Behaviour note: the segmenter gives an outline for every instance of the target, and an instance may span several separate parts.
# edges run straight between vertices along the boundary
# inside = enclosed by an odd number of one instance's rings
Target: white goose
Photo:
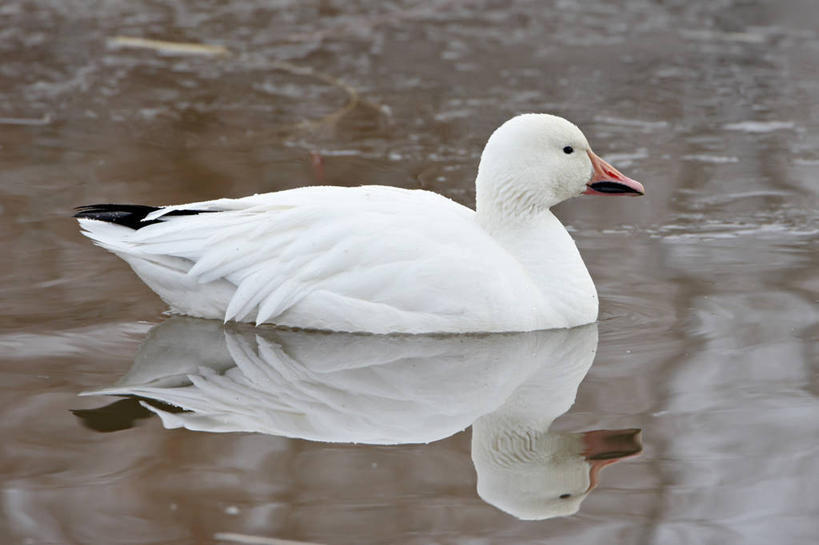
[[[525,331],[571,327],[596,321],[598,309],[597,292],[573,240],[549,208],[580,194],[642,195],[645,189],[594,154],[580,129],[565,119],[545,114],[524,114],[506,122],[492,134],[482,154],[476,181],[476,212],[432,192],[378,186],[348,187],[315,187],[174,206],[98,205],[83,207],[77,214],[85,235],[122,258],[176,312],[193,316],[327,330],[389,333]]]

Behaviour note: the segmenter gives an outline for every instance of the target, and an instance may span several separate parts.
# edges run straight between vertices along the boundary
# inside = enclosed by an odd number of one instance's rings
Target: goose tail
[[[162,214],[161,218],[151,219],[145,219],[151,214],[163,208],[154,206],[126,204],[95,204],[78,207],[74,216],[80,220],[94,220],[123,226],[135,230],[163,221],[163,217],[172,216],[196,215],[213,211],[206,210],[182,209],[174,209]]]
[[[74,216],[78,221],[84,235],[91,239],[98,245],[122,256],[122,253],[133,253],[135,249],[130,241],[130,235],[136,231],[150,225],[162,222],[168,216],[184,216],[200,214],[209,211],[197,210],[172,210],[155,219],[147,219],[148,215],[161,209],[162,207],[144,205],[122,204],[94,204],[76,208]]]

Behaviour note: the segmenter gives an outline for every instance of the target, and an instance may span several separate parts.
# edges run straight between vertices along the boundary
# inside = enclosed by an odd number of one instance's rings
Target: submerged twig
[[[42,126],[50,124],[51,120],[51,114],[46,114],[40,118],[0,118],[0,125],[10,125],[33,126]]]
[[[230,55],[229,51],[225,46],[217,45],[182,42],[175,42],[142,38],[122,36],[116,36],[109,39],[109,44],[121,47],[129,47],[154,50],[163,53],[226,56]]]
[[[337,78],[329,74],[317,71],[311,68],[297,65],[288,62],[278,61],[273,64],[273,68],[293,74],[312,77],[327,84],[340,89],[347,94],[347,101],[342,107],[329,114],[317,119],[311,120],[305,120],[297,124],[295,128],[312,128],[326,124],[334,124],[351,111],[360,103],[360,97],[356,89]]]
[[[220,532],[213,535],[213,539],[219,541],[228,541],[237,543],[257,545],[319,545],[314,543],[282,539],[267,537],[225,532]]]

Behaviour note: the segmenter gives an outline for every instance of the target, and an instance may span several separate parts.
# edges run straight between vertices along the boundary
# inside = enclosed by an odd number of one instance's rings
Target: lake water
[[[101,543],[112,544],[566,544],[816,543],[819,539],[819,243],[819,5],[812,1],[623,2],[315,2],[11,1],[0,3],[0,224],[2,299],[0,342],[0,542],[13,544]],[[251,194],[313,184],[354,185],[374,183],[433,190],[472,206],[477,158],[494,126],[525,110],[558,113],[578,123],[598,154],[646,185],[647,196],[633,199],[578,198],[555,209],[574,236],[601,295],[600,322],[574,331],[492,336],[386,338],[246,328],[164,315],[165,306],[120,260],[88,243],[70,217],[74,206],[99,202],[172,203]],[[129,42],[124,36],[219,46],[203,51]]]

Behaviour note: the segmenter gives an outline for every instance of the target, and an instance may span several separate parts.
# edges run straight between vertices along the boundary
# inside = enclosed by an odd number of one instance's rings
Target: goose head
[[[563,201],[583,194],[637,196],[645,192],[642,184],[624,175],[593,152],[586,138],[577,126],[562,117],[546,114],[522,114],[503,123],[490,137],[482,153],[476,181],[477,210],[479,215],[494,214],[517,216],[544,211]]]

